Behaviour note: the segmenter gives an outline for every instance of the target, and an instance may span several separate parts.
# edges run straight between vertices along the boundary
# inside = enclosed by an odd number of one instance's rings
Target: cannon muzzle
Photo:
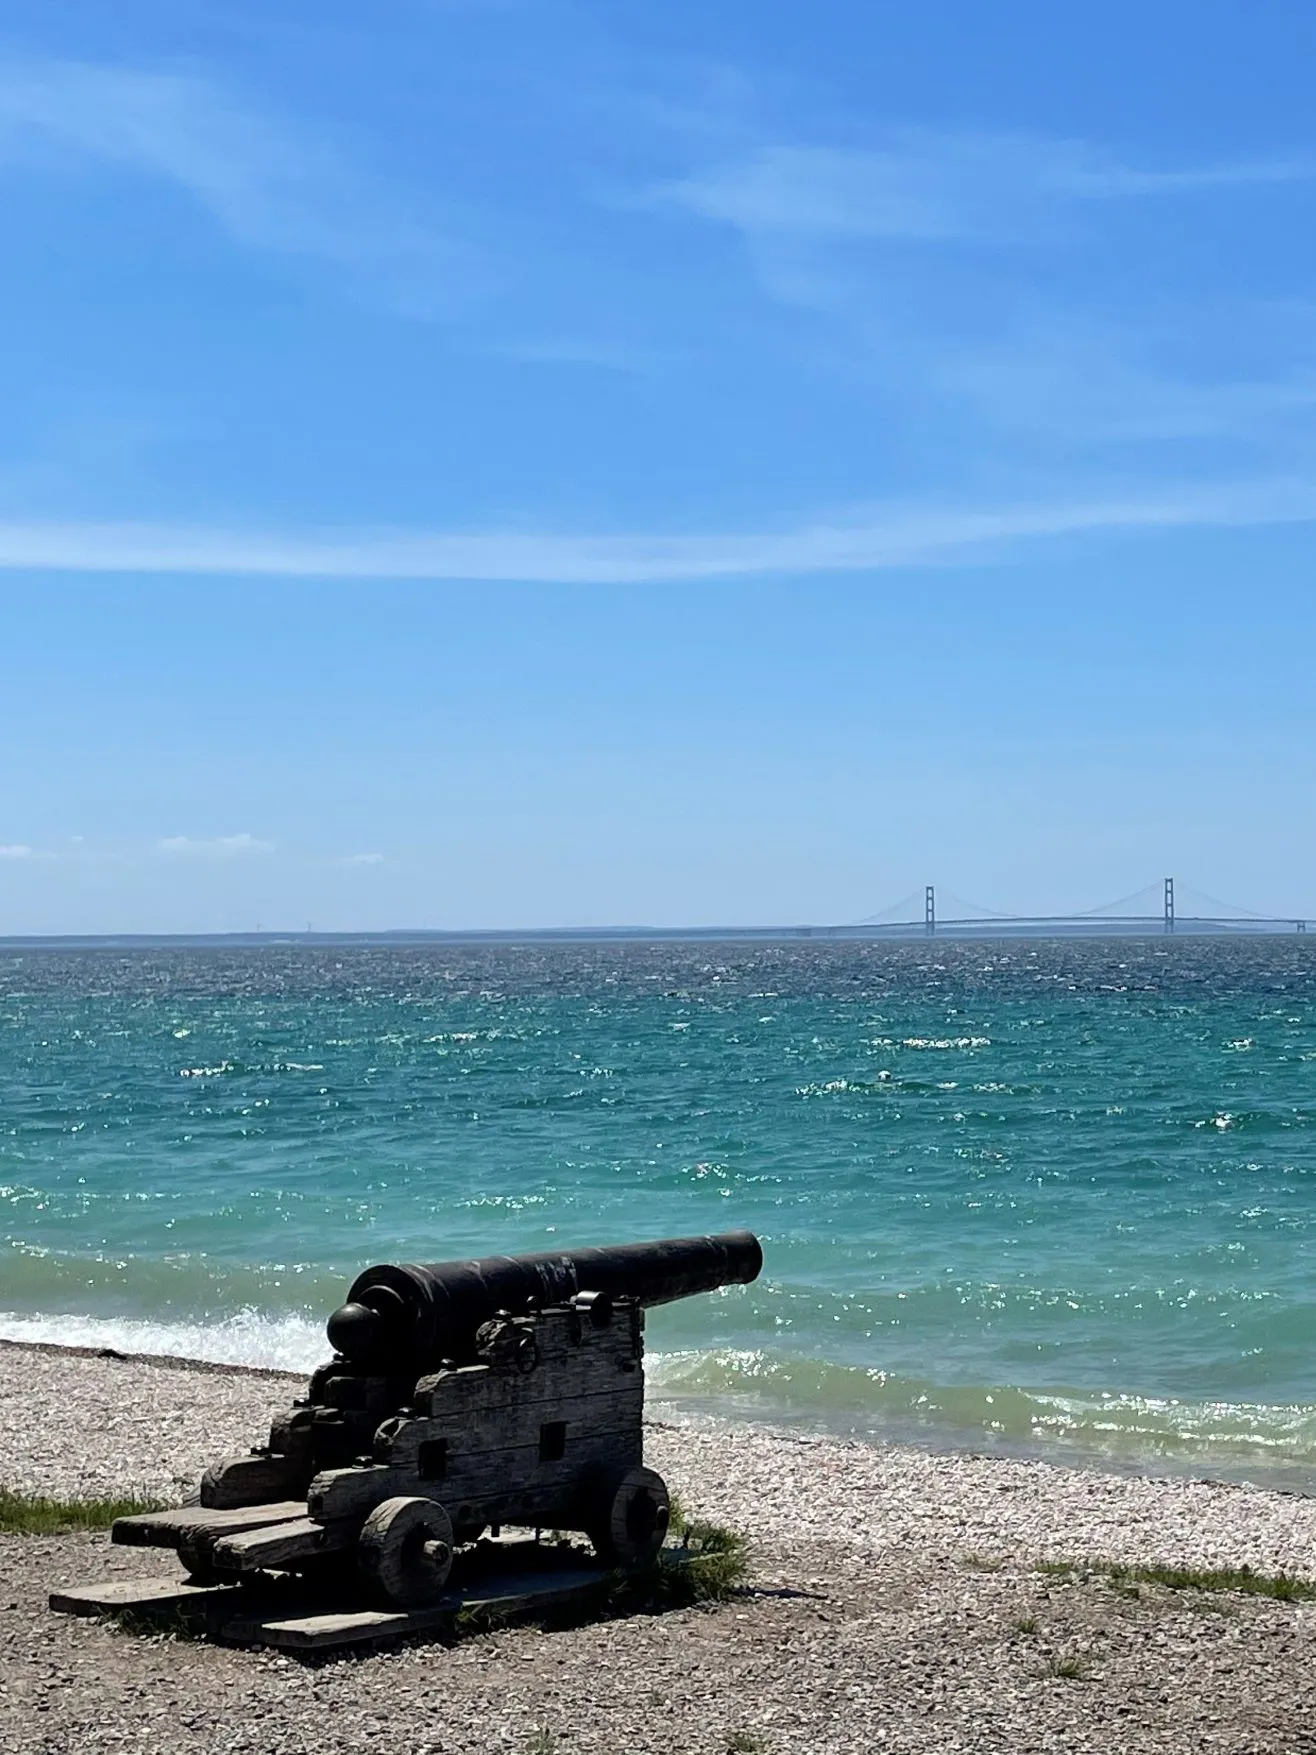
[[[568,1302],[583,1291],[632,1299],[645,1308],[757,1278],[763,1262],[759,1240],[747,1230],[716,1235],[519,1256],[502,1256],[427,1265],[383,1264],[366,1269],[351,1285],[346,1303],[329,1318],[328,1336],[335,1349],[354,1365],[392,1371],[413,1366],[432,1367],[445,1358],[470,1359],[477,1329],[501,1310],[515,1314]]]

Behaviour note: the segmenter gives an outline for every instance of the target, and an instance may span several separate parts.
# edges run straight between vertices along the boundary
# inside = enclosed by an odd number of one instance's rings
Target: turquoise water
[[[308,1367],[323,1357],[322,1320],[361,1265],[752,1226],[765,1240],[763,1281],[653,1313],[654,1392],[677,1402],[869,1434],[1316,1484],[1316,1294],[1316,940],[1293,939],[411,947],[0,952],[0,1333]]]

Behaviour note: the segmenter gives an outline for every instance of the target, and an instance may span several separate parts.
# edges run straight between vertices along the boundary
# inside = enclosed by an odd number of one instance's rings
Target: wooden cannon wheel
[[[379,1606],[406,1609],[423,1606],[441,1594],[453,1564],[454,1529],[446,1509],[436,1501],[421,1497],[395,1497],[376,1506],[365,1519],[358,1542],[358,1566],[369,1593]]]
[[[590,1495],[595,1507],[587,1532],[599,1556],[609,1565],[630,1567],[645,1564],[656,1556],[665,1539],[670,1519],[670,1502],[666,1486],[658,1472],[638,1464],[599,1478]]]

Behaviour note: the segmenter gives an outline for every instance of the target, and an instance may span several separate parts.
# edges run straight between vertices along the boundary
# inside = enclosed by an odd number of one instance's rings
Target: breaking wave
[[[0,1311],[0,1339],[83,1348],[127,1354],[143,1354],[309,1373],[330,1355],[322,1323],[294,1315],[276,1316],[244,1309],[217,1321],[171,1321],[121,1317],[107,1318],[77,1314],[32,1315]]]
[[[651,1412],[697,1412],[873,1442],[894,1442],[941,1450],[969,1450],[1120,1468],[1209,1475],[1310,1491],[1316,1488],[1316,1408],[1306,1405],[1194,1400],[1064,1388],[1047,1389],[949,1384],[765,1349],[728,1349],[650,1353],[647,1364]],[[0,1339],[308,1373],[328,1357],[323,1324],[306,1316],[244,1309],[216,1321],[0,1312]]]
[[[653,1406],[730,1414],[772,1424],[787,1424],[873,1441],[901,1442],[940,1449],[967,1449],[1131,1468],[1156,1468],[1316,1489],[1316,1406],[1194,1400],[1067,1388],[1042,1389],[941,1383],[767,1350],[723,1350],[652,1355],[647,1366]]]

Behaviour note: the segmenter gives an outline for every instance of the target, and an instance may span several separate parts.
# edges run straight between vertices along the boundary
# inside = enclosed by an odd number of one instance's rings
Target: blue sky
[[[1316,128],[1316,14],[1300,4],[1021,4],[562,4],[545,0],[115,4],[47,4],[0,8],[0,398],[0,932],[859,920],[927,880],[1002,908],[1089,907],[1166,873],[1256,908],[1315,910]]]

